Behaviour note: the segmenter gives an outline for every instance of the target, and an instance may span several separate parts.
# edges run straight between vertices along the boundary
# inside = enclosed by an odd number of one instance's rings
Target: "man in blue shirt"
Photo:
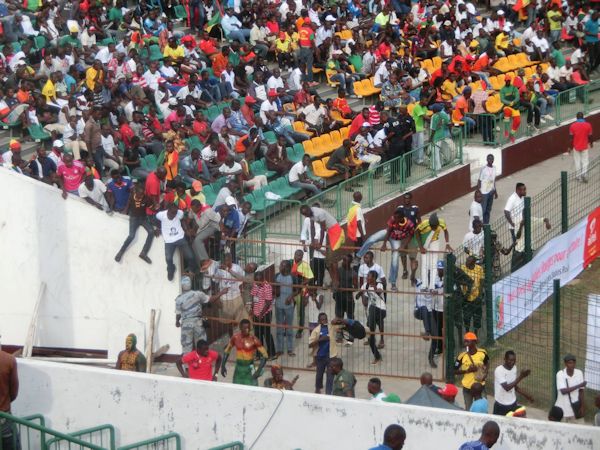
[[[590,71],[594,71],[600,63],[600,45],[598,37],[598,34],[600,30],[599,15],[596,11],[591,16],[591,17],[584,25],[585,37],[585,41],[588,48],[589,54]]]
[[[469,411],[469,412],[488,414],[488,402],[486,398],[482,397],[483,387],[481,383],[475,382],[471,387],[471,393],[473,397],[473,402]]]
[[[122,176],[119,170],[113,169],[111,172],[111,176],[112,180],[107,184],[107,190],[109,194],[108,199],[111,209],[118,212],[124,213],[126,208],[133,184],[131,180]]]
[[[484,424],[481,436],[479,440],[465,443],[458,450],[487,450],[493,447],[498,440],[499,439],[500,431],[499,425],[493,421],[489,421]]]
[[[384,443],[376,447],[371,448],[370,450],[400,450],[403,448],[404,442],[406,438],[406,433],[403,427],[396,424],[392,424],[387,427],[384,433]]]

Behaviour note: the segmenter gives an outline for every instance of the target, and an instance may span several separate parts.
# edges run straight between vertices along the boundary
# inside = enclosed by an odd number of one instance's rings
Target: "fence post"
[[[444,283],[445,299],[444,305],[445,327],[445,332],[446,382],[454,382],[454,367],[455,345],[454,307],[456,307],[452,300],[454,288],[454,281],[456,258],[454,254],[450,253],[446,255]]]
[[[552,359],[552,367],[553,393],[552,395],[553,401],[556,397],[557,388],[556,383],[556,374],[560,368],[560,329],[561,331],[560,322],[560,279],[554,279],[553,284],[553,326]]]
[[[487,223],[484,227],[484,283],[486,322],[486,346],[490,346],[494,344],[493,327],[494,329],[493,310],[493,293],[492,289],[493,283],[493,254],[491,234],[491,226]]]
[[[374,206],[373,174],[372,172],[368,172],[367,179],[368,190],[367,199],[368,206],[370,207]],[[390,166],[390,173],[393,168],[394,167]]]
[[[568,218],[569,214],[568,213],[568,175],[566,171],[561,171],[561,233],[566,233],[569,227]]]
[[[523,231],[524,233],[524,244],[525,262],[530,262],[532,258],[533,254],[532,248],[531,229],[531,198],[527,196],[524,199],[524,209],[523,213],[524,227]]]

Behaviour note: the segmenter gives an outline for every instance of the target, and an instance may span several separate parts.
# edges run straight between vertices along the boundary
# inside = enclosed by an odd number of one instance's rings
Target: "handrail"
[[[81,438],[85,435],[90,435],[97,432],[107,430],[109,431],[109,438],[110,450],[114,450],[116,446],[115,443],[115,431],[114,427],[110,424],[104,424],[98,426],[92,427],[69,433],[69,437],[70,436],[77,438]],[[58,438],[54,438],[46,442],[46,445],[49,446],[59,442],[64,439]]]
[[[116,450],[135,450],[148,445],[161,443],[173,439],[175,440],[175,450],[181,450],[181,439],[178,433],[172,432],[167,434],[135,443],[120,447]]]

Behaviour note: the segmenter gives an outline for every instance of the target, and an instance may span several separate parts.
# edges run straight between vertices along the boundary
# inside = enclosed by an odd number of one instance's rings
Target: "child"
[[[362,298],[363,305],[368,306],[368,315],[367,322],[370,332],[368,343],[374,356],[373,365],[379,364],[383,358],[377,348],[384,348],[383,340],[377,347],[375,344],[375,330],[378,325],[380,332],[384,333],[384,320],[386,316],[386,305],[383,296],[383,284],[377,281],[378,275],[377,271],[371,270],[368,273],[366,282],[361,287],[361,291],[357,294],[356,298]]]
[[[316,287],[306,288],[306,294],[302,300],[305,306],[307,312],[308,318],[309,334],[318,326],[318,318],[321,312],[324,300],[323,294],[317,294],[317,290]],[[315,357],[316,353],[316,349],[312,347],[312,362],[306,368],[312,368],[316,367],[316,361]]]

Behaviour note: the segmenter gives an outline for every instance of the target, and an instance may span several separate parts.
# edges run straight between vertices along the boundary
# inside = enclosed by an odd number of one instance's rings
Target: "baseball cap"
[[[465,332],[464,339],[466,341],[477,341],[477,337],[475,333],[471,332],[467,332],[466,334]]]
[[[9,143],[9,149],[12,150],[19,150],[21,149],[21,145],[20,142],[15,139],[11,139]]]
[[[202,191],[202,185],[201,181],[197,180],[196,180],[192,182],[192,187],[194,191],[198,192]]]
[[[505,14],[503,10],[499,10],[498,9],[497,14],[501,16]]]
[[[237,203],[233,196],[227,196],[225,200],[226,205],[232,206],[233,205],[237,205]]]
[[[453,384],[446,384],[442,389],[438,390],[438,394],[443,397],[448,398],[454,399],[454,398],[458,393],[458,388]]]
[[[249,95],[248,94],[245,98],[245,103],[256,103],[256,99],[253,97]]]
[[[447,20],[443,22],[443,25],[446,26],[451,26],[451,22],[448,20]]]
[[[327,15],[325,19],[325,21],[332,22],[336,22],[336,18],[332,15]]]
[[[437,268],[440,269],[444,269],[445,265],[443,260],[442,262],[441,260],[437,262]]]
[[[363,122],[362,126],[363,128],[367,128],[371,126],[372,125],[368,122]]]
[[[64,145],[63,141],[58,139],[53,142],[52,146],[56,148],[62,148]]]
[[[277,90],[275,89],[270,89],[268,92],[268,96],[270,97],[274,97],[278,96]]]
[[[572,361],[576,361],[576,357],[572,354],[569,353],[565,355],[563,359],[564,362]]]

